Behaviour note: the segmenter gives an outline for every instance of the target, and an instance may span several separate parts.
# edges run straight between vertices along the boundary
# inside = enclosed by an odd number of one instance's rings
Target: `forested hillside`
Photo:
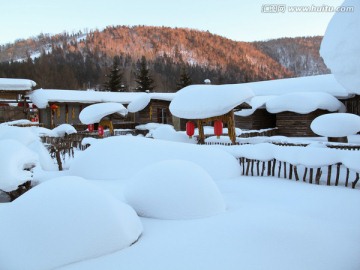
[[[246,82],[324,73],[327,71],[318,53],[321,37],[275,40],[254,43],[238,42],[207,32],[181,28],[139,26],[134,27],[120,26],[109,27],[101,31],[80,32],[72,35],[65,33],[53,36],[43,35],[25,40],[19,40],[12,44],[8,44],[0,46],[0,77],[21,77],[35,80],[41,88],[76,89],[96,88],[101,90],[116,56],[126,89],[132,91],[136,88],[135,78],[140,66],[140,58],[145,57],[149,69],[155,85],[154,91],[175,91],[177,83],[180,79],[181,70],[186,70],[193,83],[203,83],[204,79],[210,79],[213,84]]]

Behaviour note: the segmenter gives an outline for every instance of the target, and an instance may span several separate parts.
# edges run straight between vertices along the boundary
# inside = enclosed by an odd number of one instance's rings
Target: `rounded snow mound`
[[[200,166],[208,172],[214,180],[238,177],[241,173],[239,164],[235,157],[221,149],[209,146],[199,145],[161,140],[157,140],[145,138],[129,136],[114,136],[108,138],[96,141],[71,163],[70,174],[83,177],[87,179],[104,180],[114,180],[129,179],[142,169],[152,164],[162,161],[176,159],[185,160],[193,162]]]
[[[326,65],[330,68],[336,79],[347,91],[358,94],[360,94],[360,63],[358,57],[360,49],[359,29],[360,27],[360,2],[357,0],[345,0],[342,6],[345,7],[352,7],[354,8],[353,12],[336,12],[329,23],[321,44],[320,53]]]
[[[94,258],[128,247],[137,240],[142,232],[142,225],[139,218],[131,207],[117,200],[109,194],[79,177],[68,176],[54,179],[43,183],[35,187],[10,204],[0,208],[0,238],[2,242],[0,246],[0,253],[1,269],[22,270],[38,270],[53,269],[71,263],[82,260]]]
[[[343,137],[355,134],[360,131],[360,116],[354,114],[346,113],[333,113],[329,114],[322,115],[314,119],[311,124],[311,128],[313,132],[321,136],[328,137]]]
[[[152,218],[167,219],[189,219],[206,217],[218,214],[225,211],[225,204],[222,196],[215,183],[211,177],[204,169],[192,162],[181,160],[167,160],[148,166],[142,170],[132,178],[125,190],[125,196],[127,201],[136,211],[140,216]]]

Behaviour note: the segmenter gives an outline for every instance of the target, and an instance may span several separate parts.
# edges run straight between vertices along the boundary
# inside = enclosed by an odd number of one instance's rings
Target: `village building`
[[[147,101],[143,108],[139,108],[125,115],[116,114],[112,115],[112,120],[114,128],[125,129],[133,129],[136,125],[151,122],[172,124],[172,117],[168,110],[169,104],[174,94],[168,93],[120,92],[108,92],[89,90],[85,91],[75,90],[39,89],[29,94],[29,97],[39,110],[39,120],[45,127],[52,128],[61,124],[66,123],[73,125],[78,130],[85,130],[88,126],[80,121],[79,116],[82,110],[88,106],[99,103],[106,103],[111,102],[120,103],[125,106],[129,105],[133,102],[146,99]]]
[[[279,135],[294,137],[300,137],[315,136],[310,127],[311,123],[317,116],[331,112],[355,111],[350,109],[350,103],[348,100],[356,99],[349,93],[337,82],[332,74],[322,75],[266,81],[245,83],[254,93],[254,97],[248,101],[252,108],[247,110],[243,110],[235,113],[235,119],[237,127],[244,129],[255,129],[276,128]]]
[[[24,79],[16,79],[0,78],[0,123],[4,122],[8,122],[23,119],[28,119],[34,116],[36,110],[32,110],[32,106],[28,105],[30,101],[25,97],[36,85],[35,81]]]

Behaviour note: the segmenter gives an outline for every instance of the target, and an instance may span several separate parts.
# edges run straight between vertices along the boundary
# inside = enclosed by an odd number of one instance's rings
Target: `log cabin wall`
[[[238,116],[235,115],[235,126],[241,129],[246,130],[257,130],[270,128],[274,128],[276,125],[276,115],[272,114],[268,112],[264,109],[258,109],[251,115],[246,117]]]
[[[168,124],[172,125],[173,123],[172,118],[172,114],[170,113],[169,106],[170,102],[168,101],[156,100],[151,100],[151,101],[148,106],[141,111],[137,113],[136,112],[135,122],[142,124],[151,123],[149,122],[158,123]]]
[[[322,110],[317,110],[313,112],[308,114],[300,114],[292,112],[287,111],[276,114],[276,126],[278,129],[278,134],[283,136],[292,137],[314,137],[318,136],[310,129],[311,122],[317,117],[321,115],[329,113],[328,111]]]
[[[348,113],[352,113],[360,116],[360,96],[358,95],[357,95],[352,98],[345,100],[341,100],[344,104]]]

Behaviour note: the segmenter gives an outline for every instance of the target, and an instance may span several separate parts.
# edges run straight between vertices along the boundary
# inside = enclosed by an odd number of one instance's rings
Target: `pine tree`
[[[142,56],[139,66],[138,71],[136,75],[136,79],[135,80],[138,85],[136,88],[136,91],[144,91],[148,90],[150,91],[154,89],[156,87],[153,85],[154,81],[150,74],[150,72],[147,66],[147,62],[145,56]]]
[[[179,90],[187,86],[192,84],[192,81],[188,73],[187,72],[186,68],[183,66],[181,69],[180,79],[178,83],[177,84],[177,90]]]
[[[124,83],[123,82],[123,75],[120,70],[120,66],[119,63],[120,61],[118,56],[113,57],[113,64],[109,74],[105,75],[108,78],[104,85],[105,90],[108,90],[112,92],[124,92],[126,91],[126,87]]]

